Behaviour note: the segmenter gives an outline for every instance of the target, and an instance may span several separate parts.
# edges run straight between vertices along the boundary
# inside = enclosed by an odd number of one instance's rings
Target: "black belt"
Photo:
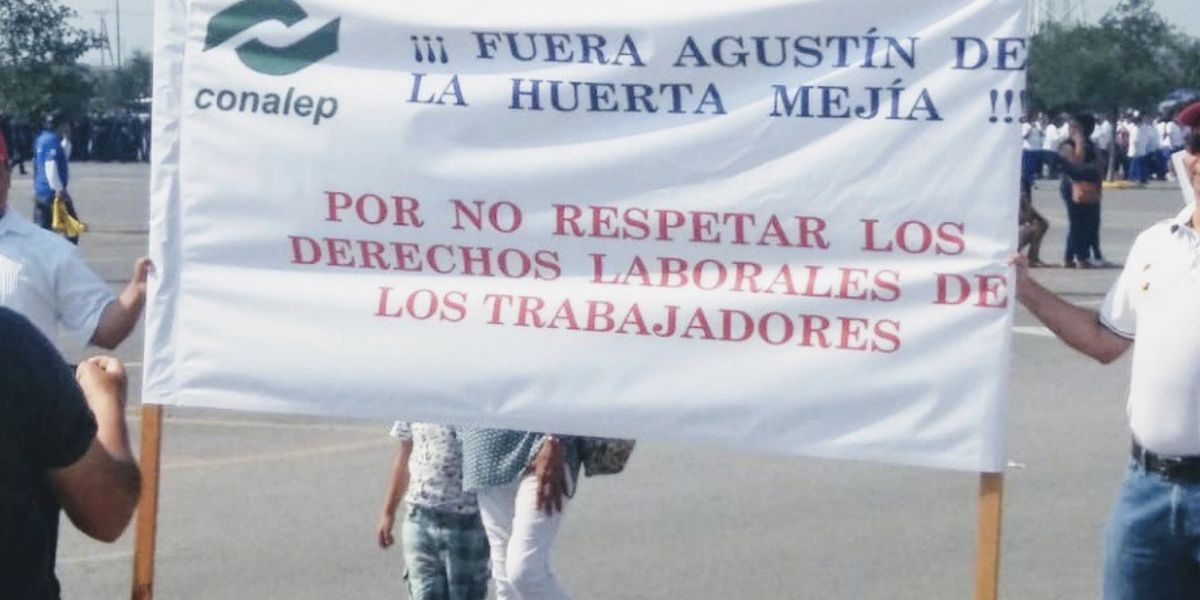
[[[1160,474],[1165,479],[1172,482],[1193,484],[1200,483],[1200,455],[1160,455],[1144,448],[1134,439],[1132,446],[1132,457],[1146,472]]]

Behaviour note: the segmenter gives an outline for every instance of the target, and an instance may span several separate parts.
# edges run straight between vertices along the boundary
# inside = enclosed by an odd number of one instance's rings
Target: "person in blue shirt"
[[[52,229],[52,205],[55,195],[61,196],[70,214],[77,218],[72,199],[67,189],[69,181],[69,148],[63,141],[69,139],[70,121],[64,113],[55,112],[46,118],[46,129],[39,133],[34,144],[35,153],[34,164],[34,222],[46,229]],[[68,237],[72,243],[77,243],[77,238]]]

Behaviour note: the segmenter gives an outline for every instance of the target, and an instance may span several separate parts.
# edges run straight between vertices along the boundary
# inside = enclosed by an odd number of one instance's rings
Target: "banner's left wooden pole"
[[[977,552],[975,600],[999,600],[999,582],[1003,489],[1004,473],[982,473],[980,480],[978,515],[978,541]]]
[[[162,428],[162,405],[143,404],[141,410],[140,461],[141,479],[141,495],[138,508],[134,546],[133,578],[131,600],[151,600],[153,596],[154,566],[157,522]]]

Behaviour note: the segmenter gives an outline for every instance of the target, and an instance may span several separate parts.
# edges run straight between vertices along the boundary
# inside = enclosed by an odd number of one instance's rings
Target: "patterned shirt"
[[[408,504],[435,510],[460,514],[475,514],[478,510],[475,494],[463,491],[462,462],[462,450],[453,427],[421,423],[409,423],[396,421],[390,433],[393,437],[414,442],[409,461],[410,478],[405,500]]]
[[[472,428],[461,428],[460,435],[463,451],[463,489],[474,492],[484,488],[510,484],[518,480],[524,475],[533,459],[541,449],[546,434],[511,430]],[[577,479],[581,461],[577,446],[577,438],[561,437],[566,453],[566,461],[573,481]]]

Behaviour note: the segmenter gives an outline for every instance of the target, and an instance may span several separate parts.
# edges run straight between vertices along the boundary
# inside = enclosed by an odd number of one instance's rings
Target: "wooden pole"
[[[983,473],[980,480],[976,580],[975,600],[999,600],[1000,543],[1001,535],[1003,488],[1004,473]]]
[[[141,478],[141,495],[138,508],[134,546],[133,578],[131,600],[153,600],[154,563],[157,523],[162,428],[162,406],[153,404],[143,404],[141,411],[140,462]]]

